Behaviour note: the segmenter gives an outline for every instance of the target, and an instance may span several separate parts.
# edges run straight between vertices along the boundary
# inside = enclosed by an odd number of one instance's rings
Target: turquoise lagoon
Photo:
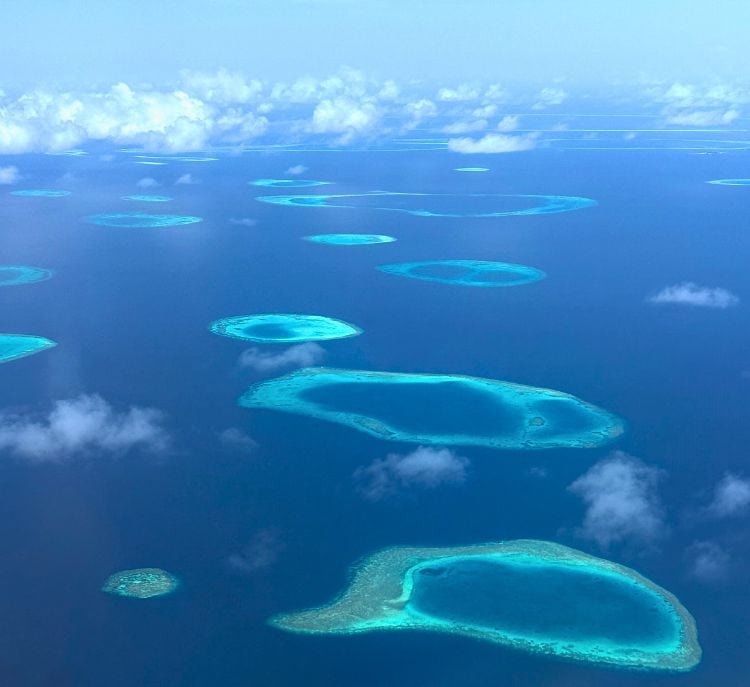
[[[157,568],[138,568],[140,569],[125,570],[117,572],[108,577],[101,589],[105,592],[120,596],[143,599],[166,595],[174,592],[179,586],[179,581],[175,576],[164,570]]]
[[[56,346],[56,342],[40,336],[20,334],[0,334],[0,364],[35,354]]]
[[[567,393],[496,380],[457,375],[396,373],[323,368],[306,368],[284,376],[252,385],[239,400],[241,407],[262,408],[304,415],[345,425],[382,439],[436,445],[482,446],[501,449],[589,448],[606,444],[624,431],[623,420],[610,413]]]
[[[131,195],[123,196],[123,200],[145,202],[167,202],[173,200],[171,196],[157,195],[140,194]]]
[[[596,206],[596,201],[586,198],[571,196],[515,194],[437,194],[376,191],[362,194],[295,195],[258,196],[257,201],[284,206],[362,209],[375,209],[400,212],[423,217],[491,217],[533,215],[559,213]]]
[[[87,222],[101,226],[129,228],[158,228],[187,225],[201,222],[203,218],[195,216],[164,214],[126,213],[108,213],[92,215],[86,218]]]
[[[71,191],[60,190],[38,189],[26,189],[22,190],[10,191],[11,195],[22,197],[39,197],[52,198],[63,197],[71,195]]]
[[[457,172],[470,173],[481,173],[490,171],[490,169],[485,167],[463,167],[461,168],[456,168],[453,170]]]
[[[352,246],[382,244],[395,242],[396,238],[387,235],[371,234],[329,234],[313,235],[304,237],[305,240],[315,243],[330,245]]]
[[[313,187],[325,185],[329,185],[331,182],[315,180],[299,179],[260,179],[249,182],[252,185],[260,187],[279,188],[300,188]]]
[[[483,287],[497,287],[521,285],[538,281],[547,277],[544,272],[532,267],[508,263],[471,260],[442,260],[380,265],[377,269],[386,273],[422,280],[442,283]]]
[[[288,314],[256,314],[229,317],[214,321],[209,327],[212,333],[231,338],[262,343],[292,343],[328,340],[352,337],[361,334],[362,330],[352,324],[332,318],[318,315]]]
[[[717,185],[740,186],[750,186],[750,179],[745,179],[741,178],[739,179],[721,179],[708,181],[707,183]]]
[[[440,548],[390,548],[371,555],[356,566],[347,589],[330,604],[308,610],[277,615],[269,623],[286,631],[310,634],[356,634],[379,630],[419,630],[461,635],[536,654],[568,660],[642,670],[665,671],[687,671],[698,665],[702,654],[693,617],[672,594],[630,568],[554,543],[530,539],[462,547]]]
[[[0,286],[13,286],[33,283],[50,279],[54,275],[51,270],[30,266],[9,265],[11,266],[0,266]]]

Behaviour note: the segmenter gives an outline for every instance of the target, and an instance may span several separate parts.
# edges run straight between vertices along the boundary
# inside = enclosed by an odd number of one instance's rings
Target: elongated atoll
[[[313,187],[332,184],[332,182],[302,179],[260,179],[249,182],[252,185],[260,187],[281,188],[298,188]]]
[[[11,286],[28,284],[48,280],[53,276],[53,272],[47,269],[30,266],[12,265],[0,265],[0,286]]]
[[[154,160],[158,162],[152,163],[145,162],[141,164],[166,164],[162,161],[189,162],[193,163],[198,162],[207,162],[216,161],[220,158],[204,156],[184,156],[136,155],[134,157],[146,160]],[[125,152],[133,152],[131,151],[122,151]]]
[[[708,181],[707,183],[717,185],[740,186],[750,186],[750,179],[720,179]]]
[[[209,329],[216,334],[231,338],[262,343],[286,343],[329,340],[352,337],[361,334],[362,330],[352,324],[332,318],[318,315],[286,314],[255,314],[222,318],[210,324]]]
[[[485,167],[462,167],[460,168],[456,168],[453,170],[457,172],[476,173],[481,173],[490,171],[490,169]]]
[[[103,592],[131,598],[145,599],[169,594],[175,591],[179,586],[179,581],[175,576],[164,570],[157,568],[142,568],[136,569],[119,571],[109,576],[102,587]]]
[[[543,271],[528,266],[508,263],[470,260],[440,260],[380,265],[377,269],[386,273],[427,281],[478,287],[498,287],[522,285],[543,279],[547,276]]]
[[[0,334],[0,364],[32,355],[43,351],[58,345],[55,341],[40,336],[21,334]]]
[[[362,194],[292,195],[259,196],[255,200],[271,204],[297,207],[342,208],[354,209],[365,208],[401,212],[416,216],[429,217],[493,217],[550,214],[570,211],[595,206],[597,201],[586,198],[570,196],[515,194],[437,194],[376,191]],[[465,211],[468,201],[476,206],[488,208]],[[421,207],[426,204],[433,208]]]
[[[309,634],[355,634],[381,630],[421,630],[461,635],[548,657],[630,669],[657,671],[689,671],[700,662],[701,652],[694,619],[674,595],[630,568],[548,541],[518,540],[461,547],[437,548],[389,548],[365,558],[353,572],[348,588],[330,604],[304,611],[280,614],[272,618],[269,624],[286,631]]]
[[[167,202],[173,200],[173,198],[169,196],[161,195],[136,194],[132,195],[127,195],[122,197],[123,200],[145,202]]]
[[[460,375],[395,373],[324,368],[305,368],[284,376],[259,383],[249,388],[239,400],[241,407],[262,408],[304,415],[345,425],[382,439],[436,445],[482,446],[503,449],[589,448],[607,443],[624,431],[623,422],[617,416],[564,392],[494,380]]]
[[[390,243],[395,242],[396,238],[387,235],[371,234],[328,234],[314,235],[303,237],[306,240],[315,243],[330,245],[355,246]]]
[[[23,189],[21,190],[10,191],[11,195],[22,197],[41,197],[50,198],[65,197],[71,195],[71,191],[61,190],[39,189]]]
[[[109,213],[93,215],[86,218],[87,222],[101,226],[129,228],[158,228],[187,225],[202,222],[202,217],[192,216],[163,214],[127,213]]]

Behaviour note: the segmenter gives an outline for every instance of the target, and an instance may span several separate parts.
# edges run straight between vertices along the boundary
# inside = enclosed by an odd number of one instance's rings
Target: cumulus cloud
[[[667,117],[667,123],[676,125],[693,126],[699,127],[728,125],[735,121],[741,114],[737,109],[729,109],[727,110],[707,110],[685,111],[673,114]]]
[[[228,222],[232,225],[239,226],[252,227],[257,225],[257,220],[252,218],[230,218]]]
[[[469,460],[446,448],[433,448],[421,446],[409,454],[389,454],[383,459],[377,459],[368,465],[359,467],[354,473],[354,478],[358,485],[359,492],[368,500],[377,501],[395,494],[402,489],[413,487],[429,489],[448,484],[462,484],[466,479]]]
[[[21,176],[17,167],[13,166],[6,166],[4,167],[0,167],[0,185],[11,185],[16,183],[20,180]]]
[[[267,373],[283,368],[296,367],[306,367],[318,364],[325,355],[325,349],[313,342],[307,342],[292,346],[278,353],[265,351],[254,347],[246,350],[240,355],[239,363],[242,367],[249,368],[256,372]]]
[[[184,90],[195,94],[207,101],[225,105],[245,103],[258,98],[263,90],[263,83],[257,80],[247,80],[242,74],[224,69],[220,69],[214,73],[183,71],[181,83]]]
[[[487,128],[488,123],[484,118],[479,120],[469,121],[459,121],[445,126],[440,130],[444,133],[451,135],[461,134],[482,131]]]
[[[726,289],[719,287],[703,287],[691,282],[686,282],[668,286],[647,300],[654,304],[674,304],[723,309],[739,304],[739,298],[734,294]]]
[[[509,132],[514,130],[518,128],[519,120],[518,116],[511,115],[507,115],[500,120],[497,125],[497,130],[503,132]]]
[[[438,99],[442,101],[453,102],[463,102],[477,99],[480,95],[480,91],[475,87],[465,84],[463,84],[456,88],[441,88],[438,92]]]
[[[727,472],[715,487],[713,498],[708,508],[709,512],[716,517],[730,517],[747,513],[750,508],[750,480],[738,476]]]
[[[59,462],[81,455],[92,455],[97,453],[122,454],[135,449],[141,449],[153,452],[162,452],[169,447],[169,436],[163,425],[164,415],[156,409],[134,406],[119,412],[100,396],[93,394],[55,402],[52,409],[46,416],[32,417],[22,415],[4,414],[0,416],[0,451],[6,451],[15,457],[33,462]]]
[[[501,134],[488,134],[480,139],[464,138],[457,138],[448,140],[448,149],[454,152],[469,154],[491,154],[516,152],[530,150],[536,147],[536,137],[531,135],[521,136],[513,136]]]
[[[339,142],[346,143],[358,136],[364,136],[373,132],[380,119],[380,114],[375,104],[367,101],[358,101],[347,98],[325,99],[314,108],[311,122],[307,126],[309,131],[316,134],[337,134]]]
[[[242,575],[251,575],[268,569],[274,565],[285,547],[279,530],[275,528],[270,528],[258,531],[241,551],[231,554],[227,559],[227,563],[231,570]]]
[[[230,427],[219,433],[218,437],[219,441],[224,448],[231,450],[245,452],[252,452],[258,447],[258,443],[248,434],[242,429],[234,427]]]
[[[686,553],[689,563],[689,572],[692,577],[704,582],[714,582],[725,578],[731,563],[730,555],[719,545],[710,541],[697,541],[690,546]]]
[[[617,450],[609,457],[597,463],[567,488],[582,499],[587,507],[579,534],[605,548],[613,544],[628,541],[653,543],[667,532],[663,510],[658,493],[658,484],[662,476],[662,472],[623,452]]]
[[[567,99],[568,95],[564,90],[559,88],[548,87],[543,89],[536,95],[536,103],[532,105],[532,109],[539,110],[551,106],[560,105]]]
[[[289,167],[285,172],[286,175],[297,176],[301,175],[308,171],[308,168],[303,165],[300,164]]]
[[[189,173],[187,173],[182,175],[175,181],[175,185],[193,185],[201,183]]]
[[[147,177],[139,179],[136,183],[136,187],[143,189],[154,188],[160,186],[160,183],[156,179]]]

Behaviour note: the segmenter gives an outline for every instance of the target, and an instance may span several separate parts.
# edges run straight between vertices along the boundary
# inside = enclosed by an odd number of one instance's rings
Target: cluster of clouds
[[[657,86],[647,89],[646,95],[662,108],[661,113],[667,124],[688,127],[706,127],[730,125],[742,115],[742,107],[750,103],[750,93],[747,89],[725,84],[717,84],[706,86],[676,82],[665,86]]]
[[[634,546],[641,549],[654,547],[669,536],[671,527],[658,489],[667,474],[663,471],[621,451],[615,451],[609,456],[595,464],[568,487],[569,491],[579,497],[583,502],[585,509],[582,525],[576,531],[577,536],[592,541],[605,550],[617,545]],[[684,520],[693,524],[741,517],[750,513],[750,479],[727,472],[717,483],[708,499]],[[691,543],[686,552],[690,575],[699,580],[709,582],[725,578],[732,565],[732,557],[725,545],[713,539],[700,539]]]
[[[739,303],[739,297],[727,289],[720,287],[710,287],[700,286],[692,282],[684,282],[666,287],[648,299],[652,304],[672,304],[721,309],[726,309]]]
[[[436,448],[421,446],[407,454],[390,453],[384,458],[375,460],[365,466],[361,466],[356,469],[353,476],[360,494],[367,500],[378,501],[412,488],[431,489],[444,485],[458,485],[465,482],[470,461],[449,448]]]
[[[240,355],[238,362],[240,366],[261,374],[268,374],[284,368],[296,368],[312,366],[320,363],[325,355],[325,349],[314,342],[307,342],[289,347],[281,351],[275,352],[260,349],[255,347],[247,349]]]
[[[56,401],[48,413],[37,417],[5,413],[0,416],[0,452],[6,452],[16,458],[37,463],[62,462],[78,456],[121,455],[137,449],[160,454],[169,448],[170,437],[164,425],[164,415],[157,409],[133,406],[125,410],[117,410],[99,395],[91,394],[69,399]]]
[[[354,69],[344,68],[325,78],[305,77],[291,82],[267,83],[222,69],[212,73],[184,71],[170,87],[135,86],[120,82],[100,91],[75,92],[38,89],[13,96],[0,92],[0,154],[35,152],[62,152],[96,140],[171,153],[203,150],[214,145],[240,147],[264,136],[296,141],[311,136],[345,145],[356,140],[403,134],[436,119],[452,121],[443,127],[446,134],[486,133],[478,152],[510,152],[534,146],[531,137],[514,144],[508,132],[515,128],[512,115],[501,116],[500,107],[529,110],[560,106],[569,95],[556,86],[513,96],[497,84],[483,87],[467,84],[438,88],[409,84],[405,88],[392,80],[375,80]],[[468,145],[465,141],[454,144],[454,149],[461,153]],[[506,138],[490,138],[493,129],[503,133]]]

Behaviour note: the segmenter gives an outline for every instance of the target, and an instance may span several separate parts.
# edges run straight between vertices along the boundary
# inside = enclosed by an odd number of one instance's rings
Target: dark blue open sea
[[[709,179],[750,177],[745,151],[706,155],[666,148],[598,150],[552,146],[516,155],[460,156],[441,150],[247,152],[210,161],[141,165],[127,152],[8,158],[26,174],[22,187],[70,190],[66,198],[0,196],[0,263],[54,269],[52,280],[0,289],[0,332],[38,334],[59,342],[54,349],[0,365],[0,409],[25,416],[45,416],[56,400],[98,393],[119,412],[136,405],[161,409],[173,443],[166,453],[89,454],[41,464],[0,452],[0,681],[3,685],[72,687],[421,686],[605,687],[741,685],[749,670],[748,528],[694,517],[724,472],[742,473],[747,461],[750,336],[747,306],[722,309],[652,306],[646,299],[667,285],[687,281],[726,288],[750,300],[750,188],[708,185]],[[705,657],[696,670],[682,675],[630,672],[555,661],[448,634],[399,632],[334,637],[293,635],[265,625],[271,615],[326,603],[345,587],[350,566],[367,554],[387,546],[452,546],[519,538],[554,540],[635,568],[676,595],[695,617]],[[310,313],[338,318],[363,329],[361,336],[324,342],[326,367],[472,375],[565,391],[626,419],[628,431],[608,447],[523,452],[457,447],[471,463],[464,485],[408,490],[377,502],[363,498],[352,475],[359,466],[416,448],[314,418],[237,406],[239,395],[263,376],[237,364],[248,344],[209,333],[208,324],[219,318],[254,313]],[[616,546],[606,552],[576,535],[585,507],[566,487],[615,448],[664,470],[661,491],[670,533],[654,546]],[[365,192],[374,190],[460,194],[543,194],[591,197],[597,206],[558,214],[492,217],[424,217],[366,207],[351,209],[283,206],[257,202],[256,195]],[[542,281],[506,288],[477,288],[399,277],[374,269],[381,264],[432,260],[491,260],[531,266],[548,274]],[[100,586],[113,571],[142,567],[164,567],[183,583],[173,595],[141,601],[104,594]],[[709,584],[689,576],[687,552],[695,540],[718,539],[734,553],[735,569],[725,580]],[[120,212],[166,212],[203,217],[201,223],[165,228],[117,228],[86,223],[89,214]],[[250,186],[251,180],[280,177],[292,165],[306,165],[308,178],[334,182],[329,186],[293,190]],[[301,241],[307,235],[348,232],[391,235],[395,243],[345,247]],[[250,451],[218,440],[226,428],[242,428],[258,445]],[[140,192],[173,196],[169,203],[140,204],[120,197]],[[135,182],[150,176],[162,185],[144,192]],[[454,167],[489,166],[487,173],[456,173]],[[173,185],[187,172],[200,184]],[[245,568],[229,561],[244,554]]]

